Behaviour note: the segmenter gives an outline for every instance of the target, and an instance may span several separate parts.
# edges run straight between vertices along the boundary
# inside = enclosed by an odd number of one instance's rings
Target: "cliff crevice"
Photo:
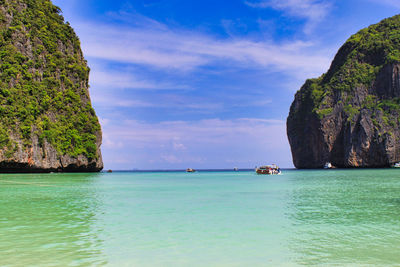
[[[329,70],[319,78],[307,80],[301,89],[296,93],[287,121],[287,133],[292,152],[294,165],[298,168],[322,168],[326,162],[331,162],[334,166],[346,168],[353,167],[388,167],[393,164],[400,161],[400,26],[400,16],[394,16],[362,30],[350,37],[347,41],[339,50],[333,61]]]
[[[91,104],[89,93],[89,68],[81,50],[79,39],[69,24],[65,22],[60,9],[52,4],[50,0],[0,0],[0,172],[26,172],[83,171],[87,172],[100,171],[103,167],[102,157],[100,149],[102,137],[101,128],[95,112]]]

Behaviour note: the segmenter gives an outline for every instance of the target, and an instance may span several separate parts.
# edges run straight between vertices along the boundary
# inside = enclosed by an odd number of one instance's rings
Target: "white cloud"
[[[263,136],[267,137],[259,141],[274,147],[278,145],[275,138],[269,138],[281,132],[285,127],[285,122],[280,120],[272,120],[248,118],[242,118],[231,120],[211,119],[196,121],[167,121],[156,123],[150,123],[133,120],[126,120],[120,124],[106,125],[107,133],[115,140],[123,140],[128,144],[147,144],[154,147],[159,147],[161,143],[169,143],[174,144],[178,140],[188,148],[188,141],[196,140],[197,144],[204,142],[218,144],[227,142],[227,138],[231,136],[243,135],[248,137]]]
[[[294,80],[318,76],[330,66],[330,49],[322,50],[316,43],[301,41],[277,42],[271,39],[255,40],[245,37],[222,38],[196,30],[184,30],[176,26],[168,26],[136,14],[128,27],[105,22],[74,20],[72,24],[80,37],[85,56],[91,62],[107,63],[100,66],[90,64],[92,68],[90,84],[99,92],[92,95],[94,104],[109,108],[102,115],[104,162],[129,168],[128,162],[140,168],[172,168],[176,166],[197,167],[188,164],[195,163],[208,167],[216,167],[227,158],[227,164],[241,167],[240,163],[252,168],[253,164],[275,162],[291,167],[290,154],[286,133],[285,122],[280,120],[244,119],[205,119],[194,121],[184,121],[146,122],[135,120],[127,121],[120,118],[128,117],[114,107],[172,108],[165,112],[178,111],[182,108],[210,113],[195,118],[220,116],[215,111],[225,110],[224,98],[201,99],[198,95],[166,98],[165,92],[154,94],[154,98],[162,96],[162,101],[153,100],[142,92],[122,93],[125,89],[147,89],[151,90],[172,89],[187,89],[185,84],[181,84],[176,78],[184,77],[183,81],[188,81],[191,76],[185,74],[204,74],[202,66],[209,71],[216,69],[261,70],[268,72],[282,72],[292,76]],[[302,6],[298,12],[286,6],[287,14],[303,17],[313,21],[320,17],[316,9],[311,9],[306,15],[306,7]],[[269,99],[255,97],[252,101],[243,99],[232,105],[232,99],[228,100],[230,106],[264,106],[270,103]],[[135,74],[135,67],[145,70]],[[109,92],[103,89],[108,87],[113,88]],[[225,70],[221,75],[230,75]],[[201,75],[192,75],[201,80]],[[202,88],[188,88],[196,91]],[[127,70],[119,71],[127,66]]]
[[[133,99],[118,95],[119,94],[115,95],[115,90],[110,94],[94,95],[91,100],[101,107],[112,108],[159,108],[179,110],[183,109],[187,112],[192,111],[190,112],[210,113],[214,112],[218,110],[223,110],[226,103],[213,101],[205,98],[199,97],[185,97],[178,95],[159,95],[155,96],[151,99]],[[246,104],[242,104],[241,106],[251,106],[251,103]],[[266,103],[264,102],[257,102],[257,104]]]
[[[86,56],[94,58],[124,63],[142,65],[174,71],[190,71],[202,66],[213,64],[225,64],[230,67],[235,66],[239,68],[267,68],[278,71],[289,71],[304,78],[310,76],[320,75],[329,65],[330,59],[325,52],[316,50],[313,43],[298,41],[278,44],[270,41],[255,41],[237,38],[221,39],[193,31],[186,31],[164,27],[153,27],[141,28],[131,27],[125,28],[87,23],[80,23],[76,27],[82,40],[82,45]],[[153,85],[140,80],[134,80],[137,86],[152,87]],[[121,86],[128,82],[126,78],[122,77]]]
[[[143,122],[132,120],[108,124],[103,127],[105,133],[103,150],[108,151],[107,155],[113,155],[112,150],[119,151],[118,145],[122,142],[125,150],[137,151],[130,155],[135,161],[144,166],[150,162],[161,165],[151,166],[155,168],[159,166],[186,166],[181,164],[191,163],[206,164],[210,167],[214,162],[221,164],[219,157],[231,159],[228,163],[247,164],[246,167],[253,167],[253,164],[258,164],[277,161],[283,165],[291,166],[287,140],[285,122],[280,120],[272,120],[249,118],[228,120],[213,119],[194,121],[168,121],[156,123]],[[167,165],[172,163],[176,165]]]
[[[256,100],[247,102],[237,103],[235,103],[231,106],[238,107],[265,107],[273,102],[271,99],[264,99],[260,100]]]
[[[127,71],[120,71],[108,70],[100,68],[93,67],[91,68],[90,83],[92,86],[101,87],[106,87],[116,89],[153,89],[157,90],[172,89],[176,90],[179,89],[187,89],[187,86],[176,84],[169,83],[146,79],[139,77],[135,74]]]
[[[174,150],[186,150],[186,146],[184,144],[175,142],[174,141],[173,146]]]
[[[183,159],[176,157],[178,156],[172,155],[161,155],[160,158],[164,161],[168,163],[182,163],[183,161]]]
[[[319,22],[324,19],[330,10],[332,6],[331,2],[326,1],[322,0],[264,0],[260,1],[246,1],[245,3],[249,6],[255,8],[271,8],[282,11],[287,15],[290,16],[307,19],[308,21],[304,29],[305,33],[310,33],[316,25]]]
[[[212,113],[219,111],[228,110],[234,108],[242,108],[247,107],[251,108],[262,107],[266,107],[273,102],[271,99],[263,97],[264,98],[259,99],[253,96],[249,97],[240,95],[236,96],[222,97],[217,97],[213,100],[208,97],[194,96],[188,96],[180,95],[180,93],[161,94],[161,93],[151,98],[146,99],[142,99],[138,97],[135,99],[125,97],[121,94],[116,94],[115,89],[109,93],[105,92],[101,95],[96,94],[92,96],[92,101],[96,103],[99,107],[116,108],[120,107],[125,108],[149,108],[183,110],[186,112],[207,113]]]

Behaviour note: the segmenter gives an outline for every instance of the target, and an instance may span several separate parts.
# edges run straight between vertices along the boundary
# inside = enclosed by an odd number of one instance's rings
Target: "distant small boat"
[[[185,172],[195,172],[195,170],[191,168],[189,168],[185,170],[187,171]]]
[[[333,168],[332,164],[330,162],[326,162],[324,166],[324,169],[329,169]]]
[[[238,171],[238,168],[236,167],[234,167],[234,171]]]
[[[106,171],[109,173],[111,173],[114,172],[110,169]]]
[[[398,163],[395,163],[391,166],[394,168],[400,168],[400,162],[396,162]]]
[[[275,164],[271,165],[261,166],[257,168],[256,169],[256,173],[259,174],[274,175],[281,174],[281,171],[279,167]]]

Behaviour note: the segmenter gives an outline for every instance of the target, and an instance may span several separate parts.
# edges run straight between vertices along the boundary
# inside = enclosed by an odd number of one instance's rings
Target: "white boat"
[[[271,165],[262,166],[255,169],[257,174],[261,174],[274,175],[281,174],[281,172],[280,168],[275,164]]]
[[[332,164],[330,162],[327,162],[326,164],[325,162],[324,169],[329,169],[333,168]]]
[[[400,162],[396,162],[398,163],[395,163],[391,166],[394,168],[400,168]]]

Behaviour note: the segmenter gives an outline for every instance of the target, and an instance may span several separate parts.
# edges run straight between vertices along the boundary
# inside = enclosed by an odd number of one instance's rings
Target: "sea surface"
[[[400,266],[400,169],[367,169],[362,170],[284,170],[282,175],[267,176],[248,171],[242,172],[122,172],[91,174],[0,174],[0,266],[270,266]]]

